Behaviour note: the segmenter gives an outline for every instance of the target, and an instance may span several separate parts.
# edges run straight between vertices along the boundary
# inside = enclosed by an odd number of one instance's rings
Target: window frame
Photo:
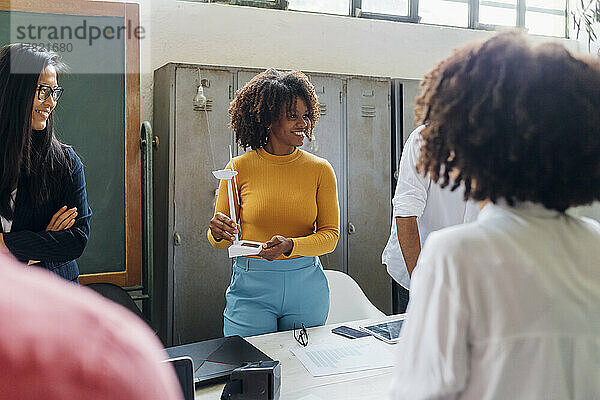
[[[468,7],[468,20],[467,29],[492,31],[504,28],[509,28],[526,29],[526,15],[527,11],[549,14],[560,15],[564,17],[565,27],[562,38],[569,38],[568,24],[569,8],[569,1],[565,0],[565,6],[564,10],[556,10],[548,8],[536,7],[527,7],[526,0],[517,0],[516,9],[516,18],[515,25],[507,26],[501,25],[485,24],[479,22],[479,10],[480,0],[447,0],[459,3],[467,3]],[[362,0],[348,0],[349,9],[347,14],[340,14],[303,10],[289,10],[294,11],[308,12],[329,15],[349,16],[353,17],[369,19],[386,20],[399,22],[420,23],[421,18],[419,15],[419,0],[408,0],[408,15],[398,15],[381,13],[367,12],[362,11]],[[237,4],[252,3],[253,0],[223,0],[219,2]],[[265,7],[268,8],[279,8],[288,3],[288,0],[270,0],[278,5],[275,7]],[[496,2],[498,7],[503,7],[500,2],[493,0],[482,0],[485,4],[493,6]],[[220,0],[190,0],[207,3],[218,2]],[[432,24],[427,23],[426,25],[445,26],[452,26],[454,25]]]
[[[516,20],[514,26],[508,26],[485,24],[479,22],[479,10],[480,0],[450,0],[456,2],[467,3],[468,7],[468,29],[487,30],[496,30],[500,28],[515,27],[519,29],[526,29],[526,15],[527,11],[531,11],[559,15],[556,10],[533,7],[528,8],[526,4],[526,0],[517,0],[516,9]],[[365,12],[361,11],[362,0],[350,0],[350,15],[355,17],[373,19],[378,19],[414,23],[420,23],[419,8],[419,0],[408,0],[409,8],[409,15],[396,15]],[[568,39],[568,26],[567,21],[568,11],[568,1],[565,1],[565,8],[560,14],[565,18],[565,30],[562,37]],[[494,3],[494,0],[485,0],[486,3]]]
[[[368,12],[362,12],[362,0],[350,0],[350,15],[355,17],[371,19],[377,19],[394,21],[399,22],[420,23],[420,18],[418,15],[418,0],[408,0],[409,15],[398,15],[378,13]]]

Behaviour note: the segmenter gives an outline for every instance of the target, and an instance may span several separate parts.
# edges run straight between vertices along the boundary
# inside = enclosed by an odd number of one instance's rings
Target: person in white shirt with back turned
[[[386,265],[388,273],[403,288],[398,288],[398,312],[405,312],[408,299],[408,291],[410,284],[410,276],[415,268],[420,251],[430,233],[443,228],[475,220],[479,211],[477,203],[473,201],[465,201],[463,189],[451,191],[449,187],[442,188],[428,177],[417,172],[416,165],[419,157],[422,140],[420,133],[425,126],[421,125],[412,132],[405,143],[398,169],[398,178],[392,203],[393,207],[393,212],[390,235],[386,246],[382,254],[382,263]]]
[[[464,185],[466,196],[479,202],[481,209],[477,221],[432,232],[422,250],[411,283],[411,297],[390,393],[392,399],[600,399],[600,223],[567,215],[565,209],[600,199],[600,63],[574,56],[558,43],[547,43],[532,48],[521,34],[509,32],[459,50],[429,73],[425,89],[416,101],[420,123],[428,125],[422,131],[423,142],[417,168],[442,185]]]

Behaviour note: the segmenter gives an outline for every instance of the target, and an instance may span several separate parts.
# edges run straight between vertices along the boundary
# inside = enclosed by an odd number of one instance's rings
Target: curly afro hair
[[[486,200],[505,199],[511,206],[516,201],[529,201],[543,204],[546,208],[563,211],[572,206],[588,204],[600,198],[600,66],[597,61],[577,57],[569,53],[562,45],[551,43],[531,47],[522,35],[508,31],[481,43],[460,49],[426,75],[417,100],[416,116],[419,123],[427,126],[422,132],[423,140],[417,169],[444,187],[452,183],[452,190],[465,184],[465,199]]]
[[[296,102],[298,98],[302,99],[308,108],[308,116],[311,122],[306,135],[311,141],[313,137],[313,129],[320,116],[320,106],[314,88],[304,73],[296,71],[283,72],[273,69],[269,69],[253,77],[243,88],[238,91],[235,98],[230,104],[229,113],[231,118],[230,127],[235,131],[236,141],[244,150],[248,147],[255,149],[265,146],[269,137],[268,130],[271,124],[279,119],[284,106],[287,112],[292,112],[296,107]]]

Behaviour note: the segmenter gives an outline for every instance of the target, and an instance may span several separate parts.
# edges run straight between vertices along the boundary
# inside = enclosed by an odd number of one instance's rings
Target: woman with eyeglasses
[[[87,244],[91,211],[88,205],[83,165],[73,148],[58,141],[53,132],[53,112],[64,90],[58,84],[58,75],[66,66],[60,62],[57,55],[26,44],[13,44],[0,48],[0,158],[0,218],[1,222],[0,251],[8,252],[24,263],[47,269],[70,281],[78,282],[79,269],[75,260],[81,255]]]

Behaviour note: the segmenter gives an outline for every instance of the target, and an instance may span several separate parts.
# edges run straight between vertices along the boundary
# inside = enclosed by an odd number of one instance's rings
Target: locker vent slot
[[[374,106],[366,105],[362,105],[361,108],[361,115],[364,117],[369,117],[371,118],[376,116],[376,107]]]
[[[320,111],[320,115],[325,115],[327,112],[327,107],[325,103],[319,103]]]

